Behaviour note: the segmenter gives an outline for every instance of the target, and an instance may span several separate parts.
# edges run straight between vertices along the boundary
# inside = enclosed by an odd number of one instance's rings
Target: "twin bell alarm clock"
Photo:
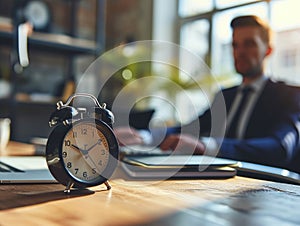
[[[114,119],[113,113],[106,108],[105,103],[102,107],[94,96],[89,94],[79,93],[69,97],[65,104],[61,100],[57,104],[57,110],[52,113],[49,121],[49,125],[54,128],[48,138],[46,149],[46,158],[48,167],[51,173],[58,182],[66,186],[65,192],[70,193],[71,189],[82,189],[87,187],[105,184],[108,190],[111,188],[108,182],[116,167],[118,162],[119,149],[117,140],[113,132],[112,127]],[[94,107],[74,107],[72,104],[76,98],[84,98],[93,103]]]

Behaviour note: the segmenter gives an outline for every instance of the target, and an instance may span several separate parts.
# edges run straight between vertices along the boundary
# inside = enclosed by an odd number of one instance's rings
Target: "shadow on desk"
[[[95,192],[87,189],[70,191],[72,192],[70,194],[66,194],[63,192],[64,188],[62,185],[44,184],[43,185],[37,184],[33,185],[24,184],[20,184],[16,185],[0,185],[0,210],[2,210],[32,205],[39,204],[51,201],[67,199],[83,196],[94,194]]]
[[[262,186],[257,188],[249,188],[225,198],[219,198],[201,205],[186,208],[151,222],[146,222],[142,224],[145,226],[154,226],[158,225],[171,226],[184,225],[187,221],[189,226],[208,225],[278,225],[281,223],[285,225],[300,225],[299,211],[300,207],[300,197],[299,186],[287,186],[289,185],[270,182],[271,183],[262,184]]]

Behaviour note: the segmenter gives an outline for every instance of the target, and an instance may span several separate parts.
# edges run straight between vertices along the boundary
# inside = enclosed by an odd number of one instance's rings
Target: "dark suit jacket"
[[[297,152],[299,148],[300,138],[300,124],[299,120],[300,110],[300,89],[297,87],[292,87],[280,82],[275,82],[268,80],[263,91],[258,98],[248,122],[244,139],[233,139],[225,137],[223,140],[218,137],[218,132],[223,133],[226,126],[226,121],[221,117],[216,119],[218,128],[214,128],[217,133],[211,131],[211,110],[207,110],[202,116],[199,116],[200,126],[200,136],[214,136],[220,142],[220,149],[217,156],[221,157],[252,162],[281,167],[300,172],[300,157],[296,161]],[[216,96],[212,109],[216,108],[217,113],[221,111],[216,107],[220,102],[221,93],[223,94],[226,108],[227,115],[232,105],[238,89],[238,87],[234,87],[224,90]]]

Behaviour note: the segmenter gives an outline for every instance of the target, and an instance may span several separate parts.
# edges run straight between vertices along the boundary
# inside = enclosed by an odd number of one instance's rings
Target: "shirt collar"
[[[260,90],[265,84],[268,78],[266,76],[262,76],[258,78],[252,82],[248,85],[246,86],[250,86],[255,92]],[[241,90],[245,88],[246,87],[243,83],[239,88],[239,90]]]

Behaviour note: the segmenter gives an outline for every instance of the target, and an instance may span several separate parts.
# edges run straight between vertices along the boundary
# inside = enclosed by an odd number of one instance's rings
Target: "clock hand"
[[[73,144],[71,144],[71,147],[73,147],[73,149],[80,152],[81,150],[81,149]]]
[[[97,145],[98,141],[97,143],[93,145],[93,146],[88,149],[82,149],[73,144],[71,146],[75,149],[80,152],[84,155],[87,155],[89,150],[93,148],[93,147]]]
[[[86,156],[88,154],[88,150],[82,149],[73,144],[71,145],[74,149],[75,150],[79,152],[84,156]]]
[[[73,149],[74,150],[77,152],[82,156],[86,156],[87,152],[86,151],[81,149],[75,145],[73,144],[71,144],[71,146]]]
[[[101,139],[97,139],[99,140],[93,145],[91,147],[85,150],[88,152],[92,149],[97,145],[100,145],[102,141]]]
[[[86,149],[81,149],[75,145],[73,144],[71,144],[71,147],[73,147],[73,149],[79,152],[87,159],[89,159],[92,164],[95,168],[95,169],[97,172],[98,174],[100,171],[97,166],[93,159],[92,160],[91,156],[87,153],[91,150],[97,145],[101,143],[102,142],[100,138],[96,143],[89,148],[85,150]]]
[[[92,164],[95,168],[93,169],[95,169],[97,173],[98,173],[102,172],[98,169],[98,167],[94,161],[90,156],[91,155],[87,154],[87,158],[89,158],[92,163]],[[89,165],[90,165],[90,164],[89,163]]]
[[[93,166],[97,173],[99,173],[102,171],[97,167],[99,167],[94,161],[92,157],[90,156],[89,151],[93,149],[96,146],[100,144],[101,144],[102,140],[100,139],[98,139],[98,141],[90,147],[89,148],[84,150],[80,149],[79,149],[81,153],[82,153],[85,158],[85,159],[90,166]]]

